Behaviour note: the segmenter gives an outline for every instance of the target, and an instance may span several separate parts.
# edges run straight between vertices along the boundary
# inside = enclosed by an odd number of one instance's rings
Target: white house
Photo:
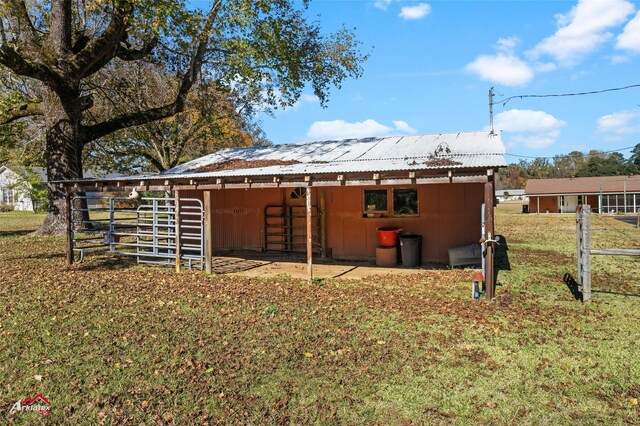
[[[28,169],[15,167],[13,170],[6,166],[0,166],[0,204],[8,204],[13,206],[14,210],[25,211],[34,211],[34,204],[29,194],[29,190],[32,186],[25,177],[30,173],[35,173],[42,183],[47,183],[47,178],[46,169],[41,167],[32,167]],[[84,171],[84,178],[95,178],[99,177],[112,178],[116,178],[123,175],[116,173],[111,173],[99,170],[88,170]],[[88,192],[86,196],[93,197],[100,195],[99,193]],[[92,199],[89,203],[95,203],[96,199]]]
[[[26,181],[25,176],[24,169],[15,171],[10,169],[6,166],[0,166],[0,204],[5,204],[12,205],[14,210],[25,211],[33,211],[34,207],[33,202],[26,189],[30,184]],[[39,167],[35,167],[31,169],[39,175],[43,181],[46,181],[46,173],[44,169]]]
[[[528,200],[527,196],[524,189],[503,189],[499,190],[496,190],[496,196],[499,201],[518,200]]]

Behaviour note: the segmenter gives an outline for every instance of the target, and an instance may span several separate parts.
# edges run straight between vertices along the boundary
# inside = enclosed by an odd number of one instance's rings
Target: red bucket
[[[392,247],[397,246],[398,240],[398,234],[403,230],[396,227],[382,227],[377,229],[379,246],[384,247]]]

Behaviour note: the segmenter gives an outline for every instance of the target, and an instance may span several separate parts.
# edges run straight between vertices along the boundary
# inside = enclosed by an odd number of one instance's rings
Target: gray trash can
[[[400,240],[402,263],[404,267],[417,267],[421,265],[422,240],[422,236],[418,235],[409,234],[407,235],[401,235]]]

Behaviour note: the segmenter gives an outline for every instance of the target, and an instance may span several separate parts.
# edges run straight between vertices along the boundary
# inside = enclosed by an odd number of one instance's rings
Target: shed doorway
[[[283,205],[267,205],[264,210],[265,251],[273,251],[297,253],[306,253],[306,237],[306,188],[299,187],[286,191]],[[317,205],[311,205],[312,227],[312,246],[314,254],[320,254],[322,246],[320,236],[321,213]]]

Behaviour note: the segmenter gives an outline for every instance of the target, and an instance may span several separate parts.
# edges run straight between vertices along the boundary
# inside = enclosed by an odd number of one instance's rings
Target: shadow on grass
[[[563,280],[569,289],[576,300],[582,300],[582,294],[579,289],[578,283],[570,273],[566,273]],[[640,297],[640,294],[636,293],[632,293],[616,291],[606,290],[593,290],[592,288],[591,293],[595,293],[617,295],[631,297]]]
[[[66,254],[63,252],[56,252],[52,253],[48,252],[43,254],[20,255],[7,258],[7,260],[31,260],[29,259],[38,260],[51,260],[61,258],[65,258]]]
[[[567,286],[569,290],[576,300],[578,300],[582,301],[582,294],[579,289],[579,285],[575,279],[571,274],[567,272],[564,276],[563,280],[564,282]]]
[[[103,258],[91,259],[91,261],[79,263],[77,267],[78,270],[87,271],[91,271],[100,269],[107,270],[121,270],[130,268],[138,265],[134,258],[123,256],[119,256],[117,257],[108,257]]]
[[[34,232],[34,230],[14,230],[12,231],[0,231],[0,237],[14,237],[27,235]]]
[[[607,294],[624,296],[633,297],[640,297],[640,294],[615,291],[605,290],[593,290],[592,288],[592,293],[596,293]]]

